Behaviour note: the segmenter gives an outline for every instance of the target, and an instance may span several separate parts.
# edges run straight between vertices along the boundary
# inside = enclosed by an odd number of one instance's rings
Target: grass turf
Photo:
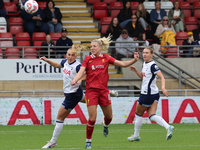
[[[110,150],[127,150],[131,149],[142,150],[174,150],[200,150],[200,124],[174,124],[175,130],[172,139],[166,142],[166,130],[162,127],[156,124],[143,124],[140,135],[142,141],[136,142],[128,142],[127,137],[133,134],[134,125],[130,124],[124,124],[118,125],[112,124],[109,128],[109,133],[108,137],[103,137],[103,129],[102,125],[96,125],[93,133],[92,144],[92,149],[101,150],[109,149]],[[0,150],[37,150],[42,148],[51,137],[54,129],[54,125],[38,125],[33,126],[0,126]],[[65,125],[58,139],[58,145],[56,148],[52,148],[53,150],[76,149],[80,149],[80,150],[85,148],[85,133],[86,125]]]

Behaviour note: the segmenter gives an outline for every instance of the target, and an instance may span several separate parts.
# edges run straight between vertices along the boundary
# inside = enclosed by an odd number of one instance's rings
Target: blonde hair
[[[102,46],[102,50],[107,50],[109,48],[109,44],[112,42],[111,39],[112,35],[110,33],[106,39],[105,37],[98,39],[96,39],[90,42],[96,42],[100,45],[98,46]]]
[[[87,47],[80,44],[76,45],[72,45],[72,47],[70,48],[75,55],[77,56],[77,51],[81,51],[87,49]]]
[[[146,49],[150,50],[150,53],[153,54],[154,52],[152,47],[148,46],[148,47],[143,48]]]

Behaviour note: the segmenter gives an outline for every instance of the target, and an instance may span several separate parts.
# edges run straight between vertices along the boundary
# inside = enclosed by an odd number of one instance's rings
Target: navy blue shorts
[[[152,95],[148,95],[140,94],[140,96],[138,102],[139,104],[145,106],[145,107],[149,107],[154,103],[152,102],[157,101],[158,102],[160,97],[159,93]]]
[[[79,89],[74,93],[64,93],[65,97],[65,99],[62,104],[63,107],[68,110],[72,110],[78,103],[79,102],[83,99],[84,93],[83,95],[83,91],[81,87],[79,87]]]

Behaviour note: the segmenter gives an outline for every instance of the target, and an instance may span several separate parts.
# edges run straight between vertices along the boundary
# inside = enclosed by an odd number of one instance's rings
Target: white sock
[[[86,137],[86,142],[91,142],[91,139],[87,139]]]
[[[142,125],[142,116],[139,116],[139,115],[135,113],[135,117],[136,117],[135,121],[134,130],[134,137],[139,137],[140,130]]]
[[[57,141],[58,137],[60,134],[63,128],[63,123],[65,122],[58,120],[56,120],[56,125],[54,129],[53,135],[50,141],[51,142],[55,143]]]
[[[155,115],[152,115],[148,118],[152,121],[154,121],[161,126],[165,127],[167,130],[169,128],[169,124],[161,117],[157,115],[153,114]]]

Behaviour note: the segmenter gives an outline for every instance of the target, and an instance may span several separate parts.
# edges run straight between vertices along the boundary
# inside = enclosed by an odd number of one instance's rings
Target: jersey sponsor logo
[[[95,66],[93,64],[92,66],[92,70],[95,70]]]
[[[71,71],[65,68],[63,71],[65,74],[70,76],[71,72]]]
[[[100,68],[104,68],[104,65],[95,65],[97,66],[92,65],[92,70],[94,70]]]
[[[145,72],[142,72],[143,76],[146,77]]]

